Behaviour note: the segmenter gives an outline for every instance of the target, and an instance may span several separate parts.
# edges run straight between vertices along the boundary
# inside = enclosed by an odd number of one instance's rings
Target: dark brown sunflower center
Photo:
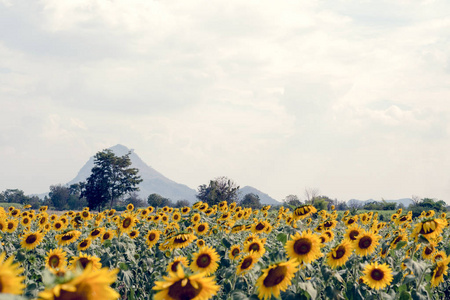
[[[349,238],[352,240],[356,240],[357,236],[359,235],[359,231],[357,230],[351,230],[349,234]]]
[[[88,242],[86,241],[82,241],[80,244],[80,248],[83,248],[88,246]]]
[[[201,268],[205,268],[209,266],[211,263],[211,257],[207,254],[206,253],[204,254],[199,255],[196,261],[197,265]]]
[[[393,242],[394,246],[395,245],[402,240],[402,237],[396,237]]]
[[[29,219],[28,218],[24,218],[23,221],[24,224],[28,224],[29,223]]]
[[[66,235],[61,238],[61,240],[66,241],[68,241],[72,239],[73,237],[73,235],[69,234],[70,235]]]
[[[103,239],[109,239],[110,235],[109,233],[105,233],[103,236]]]
[[[198,288],[196,288],[188,281],[184,286],[182,283],[184,279],[180,279],[169,287],[168,291],[168,295],[172,298],[170,299],[179,300],[190,300],[198,296],[202,290],[202,286],[198,281],[197,284]]]
[[[56,223],[55,226],[56,229],[60,229],[62,226],[62,224],[60,223]]]
[[[206,228],[205,225],[202,224],[198,226],[198,230],[199,232],[203,232]]]
[[[174,238],[174,244],[181,244],[186,242],[187,240],[186,238],[182,237],[178,237]]]
[[[274,268],[270,270],[269,270],[268,274],[264,280],[263,283],[265,287],[271,287],[276,286],[282,282],[286,276],[287,271],[287,267],[283,266],[278,266]]]
[[[434,249],[431,247],[428,246],[424,248],[426,249],[424,250],[426,255],[429,255],[433,253]]]
[[[156,236],[156,234],[154,233],[150,233],[148,239],[150,241],[151,241],[155,240]]]
[[[264,229],[265,227],[265,225],[261,223],[260,223],[254,228],[259,231],[260,231]]]
[[[25,241],[26,244],[32,244],[37,240],[37,236],[34,234],[32,234],[28,236]]]
[[[7,226],[8,229],[13,229],[14,228],[14,224],[12,223],[8,223]]]
[[[233,249],[231,253],[233,257],[238,255],[240,252],[240,250],[236,248],[234,249]]]
[[[347,223],[348,224],[352,224],[356,221],[353,219],[349,219]]]
[[[123,220],[122,224],[123,228],[127,228],[130,227],[130,226],[132,222],[130,218],[127,218]]]
[[[384,272],[382,270],[378,269],[374,269],[370,274],[371,278],[374,280],[379,281],[383,279],[384,277]]]
[[[311,251],[312,247],[312,243],[309,239],[305,238],[301,238],[296,241],[295,242],[293,247],[295,252],[298,254],[303,255],[307,254]]]
[[[333,223],[331,222],[325,222],[324,225],[324,227],[328,228],[333,226]]]
[[[358,245],[360,249],[365,249],[369,248],[372,244],[372,238],[369,236],[366,236],[362,237],[359,241]]]
[[[60,260],[58,256],[54,255],[52,255],[49,259],[49,265],[54,268],[56,268],[59,264]]]
[[[84,270],[87,266],[91,261],[88,258],[83,257],[79,259],[78,262],[82,267]]]
[[[253,259],[250,257],[246,257],[248,258],[245,258],[241,265],[241,269],[243,269],[244,270],[249,268],[252,264],[253,263]]]
[[[90,298],[89,295],[88,291],[78,290],[74,292],[72,292],[61,289],[59,297],[54,297],[55,300],[87,300]]]
[[[96,236],[100,234],[101,233],[100,230],[96,229],[91,232],[91,236]]]
[[[445,270],[445,266],[441,265],[437,266],[437,267],[434,277],[435,278],[442,276]]]
[[[172,272],[176,272],[177,270],[177,268],[180,262],[179,261],[175,261],[171,266],[171,270]]]
[[[332,254],[332,256],[334,259],[338,259],[342,258],[345,254],[346,253],[345,248],[346,247],[340,246],[339,245],[338,249],[336,249],[335,253]]]
[[[439,260],[443,259],[443,256],[441,254],[437,254],[434,258],[435,260]]]
[[[432,229],[431,225],[428,226],[428,230],[426,230],[424,229],[424,225],[423,223],[421,229],[419,233],[422,234],[429,234],[434,232],[436,230],[434,229]],[[436,229],[437,227],[436,225],[437,225],[435,221],[434,220],[427,223],[431,224],[433,222],[435,226]]]
[[[137,232],[136,231],[132,231],[130,234],[131,237],[133,237],[137,235]]]
[[[258,252],[260,251],[260,247],[258,243],[252,243],[249,247],[249,251],[253,251]]]

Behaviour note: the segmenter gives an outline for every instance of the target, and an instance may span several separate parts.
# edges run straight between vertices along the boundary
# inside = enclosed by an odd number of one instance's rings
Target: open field
[[[266,299],[273,297],[284,299],[443,299],[450,289],[447,277],[450,232],[445,214],[433,216],[433,211],[414,220],[407,214],[388,212],[388,222],[379,221],[379,216],[386,211],[363,213],[352,216],[330,211],[317,211],[310,205],[301,206],[292,211],[281,209],[277,211],[255,210],[224,203],[210,207],[204,203],[198,203],[192,207],[155,209],[151,207],[137,210],[130,206],[128,210],[119,214],[109,210],[97,213],[86,210],[72,214],[66,212],[51,218],[52,212],[21,210],[0,212],[2,242],[0,252],[14,259],[17,265],[4,264],[14,276],[6,276],[0,270],[0,280],[8,280],[9,285],[2,285],[0,291],[17,294],[26,299],[54,299],[57,293],[63,293],[68,297],[78,297],[89,291],[102,291],[103,299]]]

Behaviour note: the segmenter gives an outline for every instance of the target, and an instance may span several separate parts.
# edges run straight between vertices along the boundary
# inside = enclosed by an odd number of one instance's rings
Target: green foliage
[[[226,177],[222,176],[210,181],[209,185],[200,185],[198,188],[198,193],[196,197],[201,201],[208,203],[211,206],[219,203],[225,200],[228,204],[238,200],[238,196],[239,186],[230,179]]]
[[[364,204],[363,209],[368,210],[394,210],[397,208],[397,204],[394,202],[388,202],[384,200],[380,201],[375,201]]]
[[[249,207],[253,209],[260,209],[262,206],[259,196],[255,194],[251,193],[247,194],[246,194],[240,204],[240,206],[245,207]]]
[[[164,197],[158,194],[154,193],[150,195],[149,195],[147,199],[148,205],[155,207],[158,207],[171,206],[171,202],[170,199]]]
[[[91,171],[91,175],[87,179],[85,183],[82,183],[82,191],[81,196],[87,198],[88,206],[92,209],[100,209],[108,203],[110,204],[110,208],[112,208],[114,201],[127,193],[139,190],[137,186],[142,180],[138,174],[138,169],[134,168],[130,168],[131,164],[129,153],[121,157],[116,156],[111,150],[106,149],[94,155],[94,166]]]
[[[446,208],[446,203],[442,200],[437,200],[429,198],[424,198],[419,201],[413,204],[412,204],[408,207],[408,211],[412,211],[412,215],[414,218],[419,216],[422,212],[423,211],[433,210],[437,213],[439,212],[443,212],[447,211]]]

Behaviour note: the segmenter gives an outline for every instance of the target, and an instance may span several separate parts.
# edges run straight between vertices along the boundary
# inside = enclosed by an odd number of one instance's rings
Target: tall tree
[[[70,189],[67,187],[63,186],[60,184],[58,185],[54,185],[50,186],[50,189],[49,196],[53,205],[56,210],[62,210],[66,208],[67,208],[68,201],[70,196]]]
[[[238,194],[239,188],[234,181],[223,176],[210,181],[209,185],[200,185],[198,188],[198,193],[196,196],[198,199],[211,205],[217,204],[223,201],[230,203],[234,201],[238,201]]]
[[[171,200],[160,195],[159,194],[153,193],[154,194],[150,194],[147,199],[148,205],[152,206],[157,207],[171,206]]]
[[[253,193],[249,193],[245,195],[240,204],[243,207],[249,207],[253,209],[259,209],[263,206],[262,205],[260,201],[260,197],[257,195]]]
[[[139,170],[135,168],[130,168],[131,164],[131,161],[129,157],[130,152],[123,156],[119,157],[114,154],[111,150],[106,149],[94,155],[94,166],[91,171],[91,175],[87,179],[85,183],[82,183],[82,190],[81,197],[86,197],[89,207],[93,209],[99,208],[99,210],[109,202],[111,209],[115,201],[125,194],[131,192],[140,190],[137,186],[142,180],[138,173]]]

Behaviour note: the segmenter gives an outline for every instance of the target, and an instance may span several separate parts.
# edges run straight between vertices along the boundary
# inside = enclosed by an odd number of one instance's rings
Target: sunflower
[[[206,272],[206,275],[213,273],[219,266],[218,262],[220,258],[215,249],[209,246],[205,246],[200,249],[199,252],[193,254],[192,262],[189,267],[194,272]]]
[[[181,209],[181,213],[184,215],[188,214],[190,211],[190,207],[184,207],[182,208]]]
[[[31,219],[27,216],[24,217],[23,216],[20,222],[23,225],[21,226],[25,226],[26,227],[30,225],[31,221]]]
[[[353,247],[351,242],[347,240],[343,240],[342,243],[337,246],[330,251],[327,256],[327,264],[333,268],[336,268],[345,264],[351,255]]]
[[[246,273],[253,268],[254,264],[259,260],[259,256],[255,255],[253,252],[242,257],[239,263],[238,264],[236,271],[236,275],[244,274]]]
[[[191,219],[191,223],[195,224],[199,222],[201,218],[201,217],[199,213],[194,213],[196,214],[192,215]]]
[[[285,248],[288,255],[290,259],[297,259],[299,262],[307,264],[310,263],[320,257],[322,254],[320,250],[320,242],[319,237],[311,232],[311,230],[301,232],[303,233],[301,234],[297,232],[293,237],[291,234],[291,240],[287,241]]]
[[[75,270],[79,265],[82,269],[86,269],[88,265],[92,265],[92,270],[98,270],[103,266],[100,262],[100,258],[93,256],[80,252],[79,256],[76,256],[71,259],[70,264],[70,269]]]
[[[113,230],[107,230],[101,234],[101,239],[102,243],[107,240],[111,240],[114,237],[115,233]]]
[[[170,248],[174,249],[179,248],[183,248],[187,246],[193,241],[198,238],[194,235],[189,233],[179,233],[177,234],[171,238],[170,243]]]
[[[72,243],[76,240],[78,239],[78,238],[81,234],[81,232],[77,230],[72,230],[70,231],[56,236],[57,241],[58,239],[58,244],[59,246],[63,246],[68,245]]]
[[[25,279],[25,276],[20,276],[23,272],[23,268],[20,267],[18,263],[13,263],[14,259],[14,256],[10,256],[9,258],[5,260],[6,253],[4,252],[0,254],[0,294],[6,294],[21,295],[26,286],[26,285],[22,283]]]
[[[271,265],[267,269],[263,270],[263,274],[257,279],[256,284],[258,288],[258,297],[261,299],[270,299],[273,294],[278,299],[280,295],[280,291],[285,291],[291,284],[291,280],[294,276],[294,274],[298,271],[298,267],[299,263],[293,259],[286,262],[279,263]]]
[[[364,231],[364,232],[360,234],[356,240],[355,240],[353,246],[354,244],[356,254],[360,255],[361,256],[366,256],[372,254],[375,250],[378,244],[379,244],[379,239],[382,237],[370,231]]]
[[[22,238],[21,244],[22,248],[29,250],[31,250],[35,248],[39,245],[42,240],[44,236],[44,234],[38,231],[36,232],[32,232],[24,234]]]
[[[235,260],[239,255],[241,252],[240,245],[234,244],[236,245],[232,245],[229,251],[229,255],[228,255],[231,260]]]
[[[187,258],[183,256],[178,256],[174,258],[172,262],[168,264],[167,268],[167,272],[176,272],[178,267],[181,267],[182,264],[184,267],[188,267],[188,263],[189,265]]]
[[[312,214],[317,212],[317,210],[314,206],[310,205],[303,205],[296,208],[293,213],[292,216],[295,220],[305,219],[306,218]]]
[[[14,219],[13,219],[6,221],[6,226],[4,230],[5,232],[10,233],[14,233],[18,226],[18,220]]]
[[[205,273],[201,273],[193,275],[185,274],[183,268],[177,268],[176,272],[169,272],[169,276],[163,276],[164,281],[156,281],[153,289],[158,291],[154,297],[155,300],[189,300],[193,299],[198,300],[206,300],[216,295],[220,288],[214,280],[214,277],[205,277]]]
[[[98,227],[100,228],[95,228],[90,231],[89,236],[90,238],[95,239],[102,236],[102,235],[105,230],[103,227]]]
[[[403,241],[406,242],[408,241],[407,234],[405,233],[399,233],[399,234],[395,236],[393,240],[391,242],[390,246],[392,249],[396,249],[397,245],[401,242]],[[407,245],[405,244],[401,247],[405,247]]]
[[[49,269],[63,269],[67,264],[66,257],[67,253],[61,248],[56,248],[58,249],[53,249],[49,251],[46,253],[45,264]]]
[[[434,218],[436,219],[427,219],[422,221],[417,224],[416,225],[411,235],[413,237],[417,238],[419,234],[422,234],[425,238],[430,239],[431,239],[435,238],[441,234],[443,230],[448,224],[446,220],[444,219]]]
[[[431,285],[432,287],[436,287],[444,280],[442,276],[447,275],[448,265],[449,261],[450,263],[450,258],[446,258],[448,259],[442,260],[437,262],[435,266],[434,265],[433,274],[431,280]]]
[[[0,231],[3,231],[1,232],[5,231],[6,227],[7,229],[7,224],[5,220],[1,218],[1,213],[0,216]]]
[[[132,231],[128,233],[129,237],[132,239],[136,239],[139,235],[139,231],[137,230],[132,230]]]
[[[355,242],[360,234],[365,231],[364,230],[364,229],[355,224],[355,225],[350,226],[346,231],[345,235],[344,233],[344,238],[352,242]]]
[[[208,223],[204,222],[200,222],[202,223],[197,223],[194,228],[198,235],[204,235],[208,232],[209,228],[209,227]]]
[[[265,221],[258,221],[260,222],[255,222],[252,226],[251,231],[254,233],[260,233],[264,232],[265,228],[269,225],[269,223]]]
[[[175,222],[177,222],[181,221],[182,217],[181,218],[181,213],[178,212],[174,212],[172,216],[172,220]]]
[[[84,251],[89,248],[92,242],[92,239],[90,238],[86,238],[84,239],[78,244],[77,249],[79,251]]]
[[[64,283],[58,284],[52,288],[47,289],[39,293],[38,298],[44,300],[74,299],[97,300],[114,300],[119,298],[120,296],[115,290],[110,287],[111,284],[115,282],[119,269],[109,270],[109,268],[103,268],[99,270],[94,270],[91,266],[87,266],[80,275]]]
[[[197,239],[197,242],[196,243],[199,248],[204,247],[206,243],[205,242],[203,239]]]
[[[146,237],[145,236],[146,243],[149,248],[153,247],[158,241],[161,234],[161,232],[157,230],[150,230],[149,232],[148,230]]]
[[[365,274],[362,277],[363,282],[367,285],[373,289],[378,289],[383,288],[390,284],[393,279],[392,271],[390,267],[386,263],[382,264],[378,264],[378,262],[367,264],[363,272]]]
[[[130,203],[126,206],[127,211],[133,211],[134,209],[134,205]]]
[[[127,233],[133,229],[133,228],[136,224],[137,220],[134,215],[130,213],[127,213],[123,215],[123,219],[120,220],[118,225],[118,229],[119,227],[121,233]]]
[[[356,215],[351,217],[350,217],[345,220],[344,222],[346,226],[350,226],[356,223],[358,219],[358,216]]]
[[[258,238],[256,238],[251,241],[247,242],[244,243],[244,251],[248,253],[253,253],[259,257],[262,257],[266,251],[264,246],[264,242]]]

